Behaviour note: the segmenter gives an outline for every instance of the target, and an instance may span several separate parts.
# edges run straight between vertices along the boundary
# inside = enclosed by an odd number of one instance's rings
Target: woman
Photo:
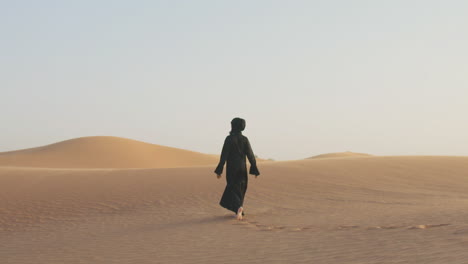
[[[227,162],[226,175],[227,185],[220,202],[221,206],[237,214],[237,219],[241,221],[244,214],[243,207],[244,197],[247,189],[248,179],[246,161],[246,157],[247,157],[251,165],[249,173],[256,176],[260,175],[256,165],[256,160],[249,142],[248,138],[242,135],[242,132],[245,128],[245,120],[240,118],[234,118],[231,122],[231,130],[230,135],[226,137],[223,147],[219,163],[215,171],[219,180],[223,171],[224,164]]]

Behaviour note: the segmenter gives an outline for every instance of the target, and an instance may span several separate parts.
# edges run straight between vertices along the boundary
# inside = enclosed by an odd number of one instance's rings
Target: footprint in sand
[[[289,231],[296,232],[304,230],[302,229],[304,228],[297,227],[293,227],[288,230]]]
[[[338,227],[339,230],[348,229],[355,229],[360,227],[357,225],[342,225]]]
[[[396,229],[404,227],[405,226],[394,225],[390,225],[388,226],[376,226],[368,228],[369,229],[375,229],[379,230],[379,229],[383,230],[387,229],[385,230],[392,229]]]
[[[430,228],[441,227],[451,225],[449,224],[423,224],[421,225],[417,225],[408,227],[408,229],[426,229]]]
[[[238,225],[245,226],[251,228],[255,228],[259,231],[277,231],[284,230],[288,227],[280,225],[267,225],[261,224],[256,221],[247,221],[243,220],[245,221],[237,221],[232,225]]]
[[[310,231],[317,228],[316,226],[291,226],[273,225],[269,225],[261,224],[256,221],[247,221],[236,221],[233,225],[240,225],[248,227],[257,229],[259,231],[284,231],[291,232],[306,231]],[[443,223],[445,224],[423,224],[410,226],[400,225],[393,225],[375,226],[367,227],[366,230],[390,230],[403,228],[410,229],[426,229],[447,226],[451,224]],[[337,227],[337,230],[353,230],[362,228],[358,225],[341,225]]]
[[[376,226],[368,228],[369,229],[385,230],[392,229],[406,228],[407,229],[425,229],[437,227],[441,227],[451,225],[449,224],[419,224],[421,225],[406,226],[398,225],[380,226]]]

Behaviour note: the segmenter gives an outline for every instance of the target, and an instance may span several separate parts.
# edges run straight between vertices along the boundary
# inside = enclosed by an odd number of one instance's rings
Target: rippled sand
[[[275,263],[467,263],[468,252],[468,157],[402,157],[364,157],[327,158],[282,162],[268,162],[259,164],[262,174],[258,179],[250,178],[245,204],[246,216],[244,221],[237,221],[232,214],[218,205],[225,183],[224,178],[218,181],[212,172],[215,165],[179,168],[133,169],[89,169],[0,167],[0,263]]]

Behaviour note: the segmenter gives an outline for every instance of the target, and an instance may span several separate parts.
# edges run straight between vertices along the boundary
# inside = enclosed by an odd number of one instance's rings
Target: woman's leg
[[[239,207],[238,211],[237,212],[237,220],[242,220],[243,218],[243,207]]]

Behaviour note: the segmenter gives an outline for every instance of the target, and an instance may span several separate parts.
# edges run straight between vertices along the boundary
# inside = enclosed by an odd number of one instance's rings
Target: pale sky
[[[244,133],[250,140],[255,153],[261,157],[279,160],[300,159],[327,152],[351,151],[382,155],[468,155],[468,0],[370,0],[276,1],[272,0],[112,1],[83,0],[77,1],[14,1],[0,0],[0,118],[1,130],[0,151],[34,147],[78,137],[100,135],[116,136],[207,153],[218,153],[230,127],[230,120],[236,116],[246,119],[247,127]]]

